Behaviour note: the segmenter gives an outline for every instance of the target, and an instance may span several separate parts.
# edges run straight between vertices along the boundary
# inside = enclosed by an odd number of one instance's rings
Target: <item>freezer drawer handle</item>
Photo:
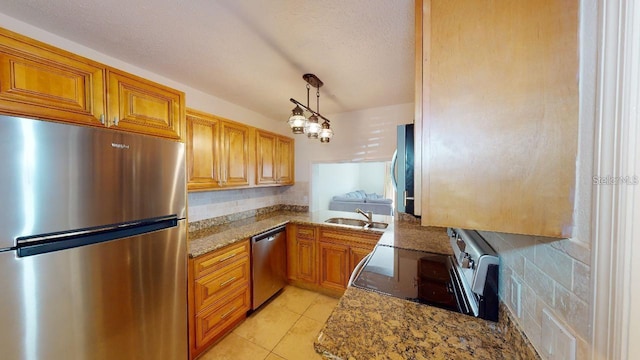
[[[229,284],[235,280],[236,280],[236,277],[234,276],[229,279],[221,283],[220,282],[220,287],[223,287]]]
[[[233,306],[230,310],[220,316],[220,318],[221,320],[226,318],[234,312],[237,308],[237,306]]]
[[[19,257],[31,256],[56,251],[69,249],[129,237],[136,236],[155,231],[171,228],[177,226],[178,219],[176,215],[172,215],[168,217],[142,220],[123,224],[108,225],[104,227],[76,230],[69,232],[44,234],[27,237],[17,238],[17,252]]]

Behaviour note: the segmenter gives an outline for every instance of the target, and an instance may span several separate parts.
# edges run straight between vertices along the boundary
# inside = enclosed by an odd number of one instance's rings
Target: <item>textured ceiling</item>
[[[288,100],[292,97],[306,103],[306,89],[302,74],[309,72],[315,73],[326,85],[321,88],[320,112],[324,114],[352,111],[372,107],[413,102],[414,58],[414,21],[413,0],[148,0],[1,0],[0,12],[109,55],[159,74],[225,100],[255,111],[277,120],[288,117],[293,106]],[[310,103],[315,108],[314,92]]]

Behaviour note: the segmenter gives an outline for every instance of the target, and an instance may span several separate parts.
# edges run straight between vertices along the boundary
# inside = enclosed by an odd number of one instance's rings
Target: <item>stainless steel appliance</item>
[[[448,229],[450,240],[454,255],[448,255],[397,248],[383,245],[378,245],[363,264],[353,272],[351,286],[375,291],[394,296],[494,321],[498,320],[498,277],[499,263],[497,254],[477,232],[460,229]]]
[[[414,202],[414,124],[407,124],[397,126],[397,148],[393,156],[391,170],[391,176],[394,187],[396,190],[396,210],[399,212],[415,215]]]
[[[262,233],[251,238],[252,268],[252,310],[256,309],[286,285],[286,238],[285,225]]]
[[[0,150],[2,154],[0,179],[0,344],[2,358],[16,360],[57,359],[187,359],[186,250],[186,194],[184,166],[184,144],[166,140],[108,130],[5,116],[0,116]]]

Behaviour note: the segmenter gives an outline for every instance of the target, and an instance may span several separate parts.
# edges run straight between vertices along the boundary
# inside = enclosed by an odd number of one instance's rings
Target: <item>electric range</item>
[[[452,255],[405,249],[379,244],[374,250],[354,271],[350,285],[355,287],[378,292],[396,297],[494,321],[498,320],[498,281],[499,261],[496,253],[477,231],[449,228],[447,230],[452,251]]]

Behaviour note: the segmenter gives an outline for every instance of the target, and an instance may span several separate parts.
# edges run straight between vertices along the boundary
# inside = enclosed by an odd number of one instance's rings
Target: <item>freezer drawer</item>
[[[121,239],[59,251],[18,258],[15,251],[0,252],[0,347],[4,359],[46,359],[50,360],[89,359],[187,359],[186,251],[185,220],[180,220],[177,227]]]

